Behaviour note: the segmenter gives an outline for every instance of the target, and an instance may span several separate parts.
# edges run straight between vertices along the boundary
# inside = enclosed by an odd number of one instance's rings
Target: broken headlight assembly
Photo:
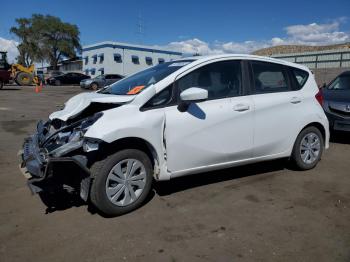
[[[103,114],[102,112],[98,112],[92,116],[80,121],[78,126],[77,124],[73,129],[69,131],[67,130],[59,132],[54,139],[55,143],[55,148],[50,153],[51,156],[58,157],[64,155],[70,152],[79,148],[83,147],[84,151],[87,152],[93,151],[98,149],[98,145],[96,142],[90,141],[84,139],[84,135],[90,126],[92,126]]]

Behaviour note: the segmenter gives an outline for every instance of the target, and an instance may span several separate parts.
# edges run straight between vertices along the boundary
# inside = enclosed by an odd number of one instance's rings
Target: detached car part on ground
[[[331,129],[338,131],[350,131],[350,71],[346,71],[348,72],[344,72],[337,77],[326,87],[322,89],[322,91],[324,98],[324,102],[323,106],[327,116],[329,120]]]
[[[329,146],[329,126],[321,105],[322,99],[312,74],[306,67],[274,59],[243,55],[219,55],[221,56],[199,57],[169,62],[155,66],[124,79],[97,92],[80,94],[69,99],[63,110],[52,113],[46,123],[38,122],[36,133],[25,141],[21,155],[23,171],[28,178],[28,185],[34,193],[54,192],[62,189],[79,193],[82,199],[88,200],[100,210],[109,215],[120,215],[135,209],[142,204],[151,190],[152,180],[167,180],[180,176],[256,162],[288,157],[298,169],[305,170],[315,167],[321,157],[323,150]]]

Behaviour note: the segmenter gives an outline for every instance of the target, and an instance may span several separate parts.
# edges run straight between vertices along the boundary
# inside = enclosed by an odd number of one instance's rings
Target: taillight
[[[322,90],[321,88],[315,96],[316,99],[321,106],[323,106],[323,102],[324,100]]]

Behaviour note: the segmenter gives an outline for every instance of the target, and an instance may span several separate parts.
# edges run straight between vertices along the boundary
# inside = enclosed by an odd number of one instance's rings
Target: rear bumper
[[[326,112],[326,115],[329,121],[330,127],[332,130],[341,131],[346,131],[350,132],[350,118],[348,117],[343,117],[339,115],[328,112]]]

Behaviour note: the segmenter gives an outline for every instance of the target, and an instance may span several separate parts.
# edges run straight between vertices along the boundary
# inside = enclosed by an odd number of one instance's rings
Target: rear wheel
[[[306,170],[314,168],[317,164],[321,158],[323,152],[324,144],[323,137],[319,129],[315,127],[307,127],[299,134],[294,145],[293,151],[291,157],[291,159],[295,166],[300,170]]]
[[[15,81],[18,85],[22,86],[27,85],[32,85],[33,81],[33,75],[25,72],[21,72],[19,73],[18,73],[15,79]]]
[[[91,201],[99,210],[108,215],[114,216],[124,214],[136,209],[141,206],[150,192],[153,178],[153,171],[151,161],[145,153],[139,150],[133,149],[126,149],[109,156],[105,159],[94,163],[90,170],[92,175],[92,182],[90,194]]]
[[[4,85],[3,81],[1,79],[0,81],[0,89],[2,89]]]

